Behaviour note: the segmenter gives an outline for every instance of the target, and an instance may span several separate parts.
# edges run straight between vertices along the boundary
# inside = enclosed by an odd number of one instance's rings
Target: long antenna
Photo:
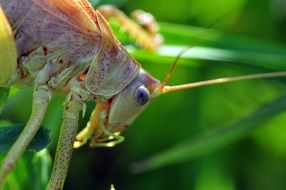
[[[281,71],[283,72],[273,72],[269,73],[257,74],[246,75],[234,77],[228,77],[215,79],[198,82],[191,83],[179,85],[171,86],[164,86],[164,87],[161,92],[162,92],[162,94],[175,91],[186,89],[199,87],[211,85],[219,84],[237,81],[246,80],[261,79],[266,78],[285,77],[286,77],[286,71]]]
[[[209,80],[191,83],[179,85],[171,86],[167,86],[168,82],[169,82],[177,64],[180,59],[185,52],[193,47],[197,40],[196,41],[188,45],[187,47],[180,51],[180,52],[172,64],[164,80],[161,84],[157,90],[158,90],[159,94],[162,94],[175,91],[186,89],[199,87],[212,85],[225,83],[238,81],[245,80],[250,80],[267,78],[286,77],[286,71],[257,74],[245,75],[241,76],[231,77],[220,78]],[[220,17],[219,17],[216,21],[212,23],[204,30],[200,31],[200,34],[204,34],[204,32],[212,26],[218,23],[216,22],[222,18]],[[228,14],[230,13],[226,13],[224,16]]]
[[[182,50],[180,52],[176,57],[171,66],[164,80],[161,84],[160,89],[161,87],[161,92],[163,89],[170,80],[172,75],[173,75],[175,69],[177,64],[181,57],[185,52],[191,48],[192,48],[191,44],[190,46],[188,46]]]
[[[191,43],[186,47],[180,51],[178,55],[177,55],[170,68],[165,78],[161,84],[159,88],[159,92],[163,92],[164,87],[167,85],[170,80],[172,75],[173,75],[175,69],[178,62],[186,51],[192,48],[197,43],[198,39],[195,40],[195,41]],[[198,32],[201,35],[205,33],[208,29],[216,25],[221,18],[223,18],[227,15],[231,13],[233,13],[233,11],[229,12],[228,12],[215,19],[214,21],[202,30]]]

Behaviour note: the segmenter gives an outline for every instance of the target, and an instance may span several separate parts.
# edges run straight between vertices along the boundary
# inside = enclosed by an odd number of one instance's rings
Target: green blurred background
[[[75,149],[64,189],[68,190],[85,189],[109,189],[112,183],[116,189],[149,190],[155,189],[206,190],[270,190],[286,190],[286,87],[284,79],[264,79],[266,80],[246,81],[187,90],[165,95],[155,100],[151,104],[123,134],[126,138],[125,142],[113,148],[104,148],[92,149],[87,146]],[[286,70],[286,47],[285,43],[286,21],[286,2],[280,0],[155,0],[94,1],[95,8],[99,4],[114,4],[128,14],[137,8],[151,12],[160,23],[161,33],[165,39],[165,44],[160,51],[153,53],[131,48],[134,56],[152,75],[162,80],[180,49],[190,45],[195,46],[182,57],[170,84],[179,84],[221,77]],[[6,189],[44,189],[51,163],[49,155],[46,151],[37,154],[39,161],[35,163],[31,161],[35,153],[27,153],[8,180]],[[1,116],[1,122],[5,125],[12,123],[25,123],[29,117],[31,106],[32,89],[13,89]],[[53,158],[60,125],[64,95],[54,95],[43,125],[50,129],[53,142],[48,147],[49,153]],[[95,104],[89,102],[86,116],[80,122],[80,128],[84,127]],[[34,183],[39,177],[42,185]],[[122,33],[118,37],[127,42]],[[37,177],[31,180],[32,173]]]

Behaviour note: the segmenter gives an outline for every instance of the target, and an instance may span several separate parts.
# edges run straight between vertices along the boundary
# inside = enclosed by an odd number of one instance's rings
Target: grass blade
[[[274,53],[244,51],[240,50],[228,49],[224,49],[212,47],[193,47],[186,51],[181,57],[182,60],[186,60],[195,59],[211,61],[232,62],[238,64],[242,64],[261,67],[269,69],[273,69],[284,70],[286,69],[286,65],[284,64],[286,61],[286,54]],[[152,61],[156,60],[156,62],[163,63],[169,63],[171,64],[174,59],[178,56],[180,52],[189,46],[183,45],[164,45],[155,53],[148,53],[142,50],[129,50],[137,59],[147,61]],[[186,61],[181,61],[180,65],[184,64],[185,65],[190,65],[190,63]]]
[[[131,170],[136,173],[159,168],[192,160],[210,153],[215,151],[228,145],[242,138],[247,135],[251,131],[263,125],[259,125],[267,120],[280,113],[286,110],[286,94],[273,101],[262,106],[246,117],[233,124],[229,126],[213,130],[205,134],[200,135],[186,142],[184,142],[156,155],[142,161],[137,162],[131,165]]]
[[[286,46],[263,41],[251,38],[224,34],[212,29],[201,28],[167,23],[160,23],[160,33],[164,36],[165,41],[158,51],[154,52],[150,52],[135,48],[132,46],[127,47],[134,57],[142,62],[170,63],[171,64],[181,51],[188,47],[192,47],[182,55],[180,64],[190,65],[189,60],[194,59],[209,61],[230,62],[240,64],[272,69],[285,70],[286,68],[285,61],[286,63]],[[121,38],[124,42],[124,37]]]

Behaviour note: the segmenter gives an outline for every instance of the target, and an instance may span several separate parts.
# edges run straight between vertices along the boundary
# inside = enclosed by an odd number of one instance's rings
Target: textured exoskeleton
[[[139,38],[139,43],[148,49],[155,50],[162,41],[156,34],[157,28],[152,17],[148,14],[145,20],[140,17],[145,12],[137,12],[135,16],[137,23],[130,20],[121,12],[110,6],[99,8],[99,11],[94,10],[87,0],[0,0],[0,4],[4,14],[0,15],[0,24],[9,22],[15,39],[18,56],[11,54],[11,60],[0,63],[0,74],[8,69],[8,74],[0,78],[0,86],[4,87],[12,85],[24,86],[35,86],[33,96],[33,106],[31,116],[25,128],[12,147],[3,162],[0,174],[0,186],[2,186],[6,176],[15,165],[17,160],[24,151],[40,126],[45,114],[52,92],[62,92],[68,94],[64,106],[63,121],[50,181],[47,188],[54,190],[62,189],[71,157],[73,147],[79,147],[90,139],[90,145],[94,147],[105,146],[113,146],[124,139],[119,134],[145,109],[151,99],[163,93],[187,88],[239,80],[280,76],[286,76],[285,72],[273,74],[252,75],[241,77],[227,78],[171,87],[165,86],[174,71],[176,60],[162,84],[145,71],[141,67],[128,53],[124,47],[117,41],[104,17],[113,17],[134,36]],[[76,136],[78,125],[79,112],[83,109],[84,105],[87,100],[93,100],[97,103],[87,127]],[[17,52],[13,48],[14,41],[10,37],[8,45],[13,52]],[[142,30],[141,26],[145,25],[146,30]]]
[[[159,81],[153,78],[141,68],[139,64],[131,57],[123,46],[117,41],[105,19],[100,12],[94,10],[87,0],[0,0],[0,4],[11,26],[15,38],[17,49],[17,66],[7,82],[3,82],[2,86],[16,85],[21,86],[35,86],[32,115],[25,129],[11,149],[3,163],[0,178],[0,182],[3,183],[4,178],[13,167],[19,157],[25,149],[42,122],[51,95],[53,91],[69,93],[65,104],[64,119],[52,175],[48,189],[58,189],[62,188],[72,150],[77,129],[78,114],[87,100],[94,100],[98,103],[93,118],[92,127],[89,125],[89,137],[93,137],[93,146],[107,145],[112,137],[116,141],[119,136],[114,134],[123,130],[130,124],[136,115],[146,107],[149,96],[153,96],[152,91],[160,85]],[[149,37],[146,31],[145,36]]]

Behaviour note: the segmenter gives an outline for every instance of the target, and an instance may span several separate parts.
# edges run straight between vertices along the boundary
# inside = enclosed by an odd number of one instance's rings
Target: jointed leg
[[[99,102],[91,114],[89,122],[88,122],[86,127],[79,133],[76,136],[76,140],[74,144],[74,148],[78,148],[84,145],[90,139],[91,139],[95,132],[98,130],[99,126],[99,120],[100,120],[99,116],[100,114],[105,112],[106,110],[106,105],[103,101],[103,103]]]
[[[98,136],[94,136],[91,138],[90,147],[94,148],[97,147],[113,147],[118,144],[122,143],[125,139],[124,137],[119,134],[121,133],[113,133],[108,130],[102,121],[101,119],[99,123],[99,128],[100,134],[104,136],[109,138],[102,140],[100,140]]]
[[[90,117],[90,120],[85,128],[76,136],[76,140],[74,144],[74,148],[78,148],[84,145],[89,139],[90,141],[90,147],[112,147],[124,141],[124,137],[120,136],[119,134],[113,133],[108,130],[105,125],[105,121],[108,108],[108,103],[104,102],[98,102]]]
[[[96,106],[96,107],[91,114],[90,119],[90,120],[87,124],[85,128],[76,135],[76,139],[73,146],[75,147],[73,148],[78,148],[82,146],[87,143],[87,142],[92,136],[94,132],[97,127],[97,117],[96,117],[98,110],[98,106]]]
[[[58,190],[62,189],[67,174],[69,163],[71,159],[73,149],[73,145],[76,134],[78,127],[79,112],[82,110],[83,104],[81,100],[77,94],[71,93],[68,97],[65,103],[65,107],[64,112],[60,135],[57,147],[53,168],[50,180],[46,190]]]
[[[141,11],[137,11],[133,13],[134,20],[133,20],[128,17],[121,11],[115,7],[109,5],[105,5],[98,8],[98,9],[103,16],[107,19],[112,18],[116,20],[121,26],[124,29],[128,31],[131,35],[133,37],[136,39],[138,44],[144,48],[149,50],[154,51],[161,45],[162,41],[162,39],[160,35],[158,35],[157,31],[158,29],[157,24],[155,20],[151,14]]]
[[[36,87],[33,94],[33,102],[32,113],[30,118],[26,126],[12,147],[7,154],[7,155],[3,162],[2,161],[2,166],[0,174],[0,189],[3,184],[4,180],[7,175],[14,167],[15,166],[18,159],[25,150],[34,136],[38,130],[40,126],[45,115],[46,110],[50,99],[50,93],[47,86],[41,86],[40,87]]]

